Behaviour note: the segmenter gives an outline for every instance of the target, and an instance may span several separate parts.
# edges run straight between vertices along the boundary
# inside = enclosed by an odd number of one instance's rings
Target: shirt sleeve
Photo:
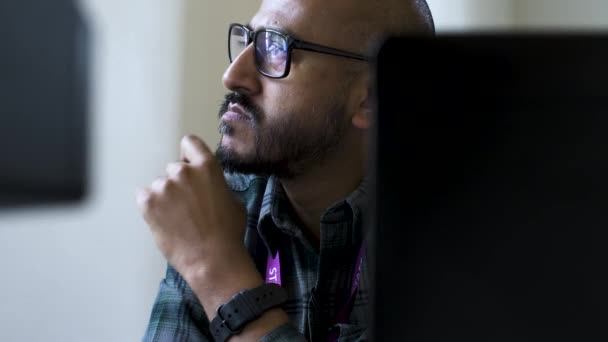
[[[182,342],[191,341],[214,342],[213,338],[209,331],[209,321],[202,306],[194,293],[185,281],[174,268],[168,265],[165,278],[161,281],[160,286],[152,311],[143,342]],[[306,338],[290,324],[286,323],[277,328],[262,338],[259,342],[307,342]]]
[[[259,340],[259,342],[307,342],[306,338],[301,334],[293,327],[288,323],[287,323],[277,328]]]
[[[142,342],[170,342],[193,341],[213,341],[209,329],[209,321],[202,306],[189,286],[174,268],[168,265],[165,279],[161,281],[160,286],[152,311],[147,329]]]

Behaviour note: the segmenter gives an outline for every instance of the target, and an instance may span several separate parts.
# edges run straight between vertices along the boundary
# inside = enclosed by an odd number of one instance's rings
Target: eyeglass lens
[[[284,77],[288,66],[288,42],[286,38],[278,33],[267,31],[261,31],[256,34],[254,43],[255,53],[255,59],[256,65],[260,72],[271,77]],[[232,63],[238,56],[241,53],[246,49],[248,40],[248,33],[243,27],[235,26],[231,28],[230,37],[230,47],[229,56]]]
[[[258,66],[263,73],[272,77],[282,77],[285,73],[287,68],[288,52],[288,46],[287,41],[283,36],[273,32],[263,31],[256,35],[255,49]]]
[[[232,62],[244,51],[247,46],[248,42],[248,32],[242,27],[237,26],[233,26],[230,31],[229,40],[229,54],[230,62]]]

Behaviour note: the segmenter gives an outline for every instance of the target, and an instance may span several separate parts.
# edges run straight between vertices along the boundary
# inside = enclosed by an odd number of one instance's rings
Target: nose
[[[226,88],[231,91],[242,93],[246,95],[255,95],[261,91],[260,74],[256,69],[254,57],[254,44],[250,44],[240,55],[236,57],[226,70],[223,76],[223,83]]]

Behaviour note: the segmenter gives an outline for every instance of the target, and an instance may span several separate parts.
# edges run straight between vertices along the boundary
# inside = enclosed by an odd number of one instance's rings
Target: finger
[[[140,189],[136,189],[135,193],[137,206],[141,209],[145,208],[149,202],[151,195],[150,191],[148,189],[142,188]]]
[[[168,182],[166,178],[159,178],[152,182],[152,183],[149,188],[151,192],[160,193],[162,193],[166,191],[167,185]]]
[[[202,164],[206,160],[213,156],[213,154],[209,148],[201,139],[194,135],[185,135],[181,141],[181,159],[187,163],[198,164]]]
[[[183,173],[184,172],[187,165],[186,165],[182,162],[174,162],[167,165],[166,170],[167,176],[170,178],[178,178],[179,174]]]

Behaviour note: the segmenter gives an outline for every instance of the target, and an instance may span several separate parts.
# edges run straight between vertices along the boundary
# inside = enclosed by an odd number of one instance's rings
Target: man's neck
[[[328,159],[312,168],[305,173],[293,179],[280,179],[281,183],[291,204],[310,237],[314,239],[313,244],[318,247],[320,242],[320,217],[332,205],[343,199],[356,190],[364,178],[366,170],[366,153],[360,153],[342,153],[341,157]]]

